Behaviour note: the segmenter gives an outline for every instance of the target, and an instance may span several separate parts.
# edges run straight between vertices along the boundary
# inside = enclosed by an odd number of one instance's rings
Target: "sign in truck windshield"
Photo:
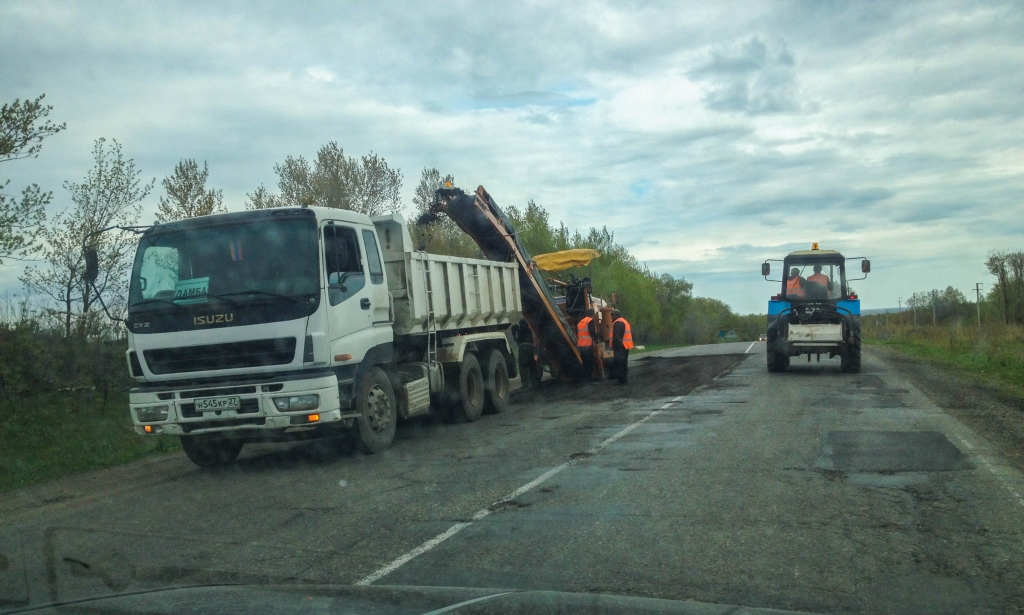
[[[205,303],[208,299],[210,277],[176,280],[174,292],[174,302],[178,304],[188,304]]]

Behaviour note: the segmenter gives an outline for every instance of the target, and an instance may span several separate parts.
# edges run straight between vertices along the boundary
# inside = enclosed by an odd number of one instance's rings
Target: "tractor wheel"
[[[851,328],[849,343],[846,350],[841,356],[841,371],[845,373],[859,373],[861,368],[861,338],[859,326]]]
[[[769,372],[774,373],[785,371],[789,365],[790,357],[777,351],[777,331],[774,329],[769,329],[767,336],[767,342],[766,346],[767,358],[767,368]]]

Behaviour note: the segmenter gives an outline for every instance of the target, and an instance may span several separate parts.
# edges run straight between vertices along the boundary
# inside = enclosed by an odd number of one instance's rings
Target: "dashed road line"
[[[370,585],[395,571],[413,559],[432,549],[476,522],[481,520],[500,508],[502,504],[509,502],[533,489],[570,466],[578,464],[582,459],[597,453],[616,441],[627,435],[640,426],[681,400],[684,396],[679,396],[657,409],[650,412],[639,420],[627,426],[588,451],[586,457],[572,459],[548,470],[529,482],[523,485],[500,500],[474,514],[469,521],[456,523],[447,530],[430,539],[356,582],[356,585]]]
[[[755,344],[757,342],[751,342],[750,346],[745,350],[744,354],[747,354]]]
[[[1024,498],[1010,485],[1002,474],[1000,474],[992,464],[980,454],[975,454],[975,458],[995,477],[1000,484],[1006,488],[1016,502],[1024,508]],[[956,437],[964,446],[970,450],[974,450],[975,446],[961,436]]]

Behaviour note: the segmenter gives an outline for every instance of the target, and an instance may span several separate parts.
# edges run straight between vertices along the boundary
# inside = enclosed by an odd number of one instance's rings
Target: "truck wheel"
[[[845,373],[859,373],[861,368],[861,338],[859,328],[855,328],[851,331],[850,342],[846,350],[841,356],[841,371]]]
[[[237,439],[227,439],[216,436],[200,436],[182,436],[180,440],[185,453],[189,460],[200,468],[209,469],[221,467],[231,463],[239,456],[245,442]]]
[[[504,412],[507,408],[509,403],[510,387],[507,364],[501,352],[493,349],[488,355],[486,370],[484,374],[485,404],[484,409],[488,414],[496,414]]]
[[[372,367],[367,372],[360,383],[356,399],[356,408],[360,413],[352,429],[356,446],[368,453],[380,453],[390,447],[394,439],[397,420],[396,399],[392,385],[385,372],[378,367]]]
[[[775,373],[784,371],[789,365],[789,356],[780,353],[776,350],[777,340],[777,332],[774,330],[769,330],[767,337],[767,368],[769,372]]]
[[[482,414],[484,403],[484,384],[479,362],[473,353],[467,352],[458,368],[450,370],[446,383],[447,394],[446,417],[449,422],[467,421],[472,422],[478,420]]]

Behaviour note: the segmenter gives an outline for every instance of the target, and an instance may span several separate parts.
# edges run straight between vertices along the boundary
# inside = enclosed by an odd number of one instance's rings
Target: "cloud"
[[[0,165],[0,177],[19,187],[34,181],[55,194],[51,214],[70,204],[61,183],[85,176],[93,138],[116,138],[148,177],[165,177],[184,156],[208,161],[212,186],[223,189],[226,204],[236,210],[255,186],[277,184],[272,166],[288,155],[310,155],[331,139],[355,156],[375,151],[406,175],[406,203],[423,166],[436,167],[470,188],[483,183],[503,206],[535,200],[572,228],[607,225],[642,261],[699,283],[697,293],[721,298],[744,312],[763,309],[758,263],[814,241],[872,257],[878,272],[861,286],[866,303],[884,308],[914,290],[984,281],[983,259],[989,250],[1024,247],[1024,111],[1019,73],[1007,68],[1024,64],[1024,7],[1013,1],[978,4],[939,0],[893,3],[536,2],[515,4],[443,3],[247,3],[72,4],[9,0],[0,5],[0,102],[46,93],[55,118],[69,128],[45,143],[40,158]],[[0,272],[2,288],[18,276],[14,265]],[[145,219],[151,219],[158,193],[147,202]]]
[[[324,67],[315,66],[313,67],[307,67],[305,70],[306,75],[315,81],[319,81],[329,83],[335,81],[337,78],[337,74]]]
[[[709,109],[724,112],[737,112],[753,115],[780,113],[792,113],[817,110],[817,104],[799,101],[794,58],[783,43],[771,48],[757,36],[740,43],[713,49],[710,62],[688,73],[691,80],[706,84],[703,94],[703,100]]]

